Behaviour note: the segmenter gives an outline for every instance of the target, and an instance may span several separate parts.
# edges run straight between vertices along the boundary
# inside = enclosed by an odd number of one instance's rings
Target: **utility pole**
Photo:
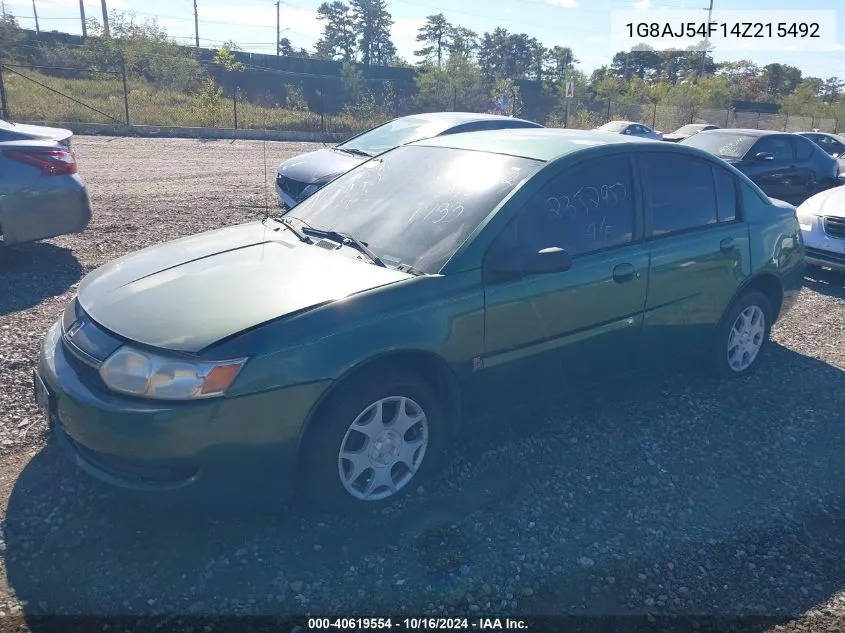
[[[280,0],[277,0],[275,3],[277,11],[276,30],[276,41],[277,47],[276,45],[277,52],[276,50],[277,57],[280,56]]]
[[[87,30],[85,13],[84,4],[84,0],[79,0],[81,23],[82,35],[83,39],[87,37]]]
[[[197,4],[196,0],[194,0],[193,3],[194,12],[195,32],[195,41],[196,47],[198,50],[200,46],[199,42],[198,27],[198,13]]]
[[[106,38],[110,37],[110,32],[108,18],[108,13],[107,9],[106,0],[101,0],[101,5],[103,21],[103,33]]]
[[[35,0],[32,0],[33,13],[34,15],[35,23],[36,35],[39,36],[40,34],[39,24],[37,12],[35,2]]]
[[[6,0],[2,0],[2,16],[5,21],[6,16],[5,1]]]
[[[709,36],[705,34],[704,47],[702,51],[700,72],[700,76],[703,76],[705,63],[708,50],[709,46]],[[708,33],[709,31],[709,24],[711,20],[712,13],[713,7],[713,0],[710,0],[709,4],[707,24],[708,24]]]

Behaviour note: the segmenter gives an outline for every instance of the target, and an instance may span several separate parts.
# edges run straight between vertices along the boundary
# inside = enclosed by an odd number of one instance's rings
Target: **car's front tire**
[[[718,378],[729,378],[743,376],[752,372],[758,364],[761,355],[769,339],[773,317],[771,303],[764,293],[756,290],[750,290],[741,296],[730,306],[718,328],[711,360],[713,371]]]
[[[344,514],[384,506],[416,488],[436,471],[445,448],[446,428],[443,412],[436,392],[426,381],[412,373],[399,370],[360,374],[340,386],[319,409],[311,423],[299,457],[300,490],[304,501],[308,506],[325,511]]]

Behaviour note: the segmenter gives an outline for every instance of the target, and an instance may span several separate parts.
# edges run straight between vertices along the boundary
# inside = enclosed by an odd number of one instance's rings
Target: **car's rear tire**
[[[764,293],[757,290],[749,290],[738,298],[727,310],[718,328],[715,343],[712,350],[711,367],[716,376],[720,378],[730,378],[743,376],[752,372],[759,363],[760,358],[769,340],[773,318],[771,303]]]
[[[300,495],[306,505],[318,510],[346,514],[388,505],[419,486],[437,470],[445,448],[447,432],[443,411],[436,392],[426,381],[410,371],[382,371],[351,378],[319,408],[308,430],[299,458]]]

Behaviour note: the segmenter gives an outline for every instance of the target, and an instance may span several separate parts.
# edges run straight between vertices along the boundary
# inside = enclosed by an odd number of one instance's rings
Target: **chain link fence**
[[[344,75],[321,75],[239,64],[227,68],[217,63],[186,58],[156,59],[156,69],[138,68],[138,62],[116,54],[108,63],[86,68],[52,65],[0,62],[0,103],[4,119],[34,122],[124,124],[162,127],[205,127],[223,129],[254,129],[345,135],[355,134],[391,119],[421,111],[495,111],[482,85],[458,85],[444,74],[442,80],[420,92],[416,81],[365,77],[360,72]],[[709,123],[724,127],[791,131],[818,130],[836,132],[843,123],[836,119],[707,108],[695,104],[633,103],[592,97],[572,100],[567,117],[563,98],[540,90],[524,90],[519,98],[514,100],[508,114],[530,118],[547,125],[589,129],[614,119],[637,121],[667,133],[689,123]]]

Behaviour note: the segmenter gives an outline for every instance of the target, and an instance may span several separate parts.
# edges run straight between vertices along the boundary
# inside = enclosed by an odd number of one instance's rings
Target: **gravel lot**
[[[809,279],[798,306],[777,325],[765,361],[752,378],[719,384],[693,371],[617,385],[466,430],[443,475],[390,512],[347,520],[306,516],[296,509],[249,506],[230,509],[140,503],[90,480],[69,466],[48,437],[31,395],[31,373],[42,336],[71,297],[82,275],[113,258],[146,245],[262,216],[266,198],[273,209],[272,172],[280,160],[311,148],[305,144],[77,137],[76,151],[94,203],[95,217],[86,233],[0,250],[0,519],[0,630],[10,623],[37,630],[35,617],[42,614],[279,614],[304,613],[522,615],[540,614],[685,616],[678,622],[692,626],[691,616],[769,615],[785,623],[777,630],[842,631],[845,621],[845,275],[819,274]],[[269,168],[266,180],[261,167],[265,149]],[[762,632],[770,624],[746,620]]]

